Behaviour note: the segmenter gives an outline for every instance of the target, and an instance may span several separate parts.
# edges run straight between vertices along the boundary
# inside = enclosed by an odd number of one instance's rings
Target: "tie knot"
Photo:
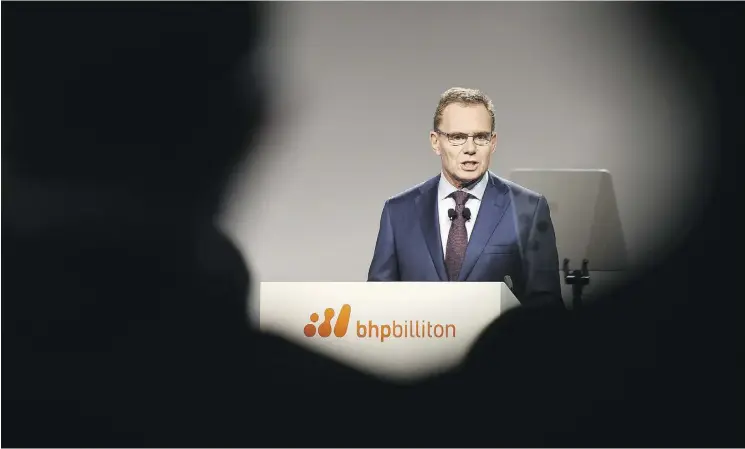
[[[457,208],[458,207],[460,207],[464,206],[466,202],[471,195],[468,193],[464,191],[456,191],[451,194],[451,195],[455,200]]]

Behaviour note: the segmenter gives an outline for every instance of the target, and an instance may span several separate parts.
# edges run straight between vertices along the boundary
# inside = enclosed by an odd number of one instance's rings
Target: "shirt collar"
[[[477,183],[473,184],[470,188],[462,189],[481,201],[485,192],[487,185],[489,172],[487,171]],[[441,200],[446,198],[451,194],[459,189],[455,188],[446,178],[442,172],[438,184],[438,198]]]

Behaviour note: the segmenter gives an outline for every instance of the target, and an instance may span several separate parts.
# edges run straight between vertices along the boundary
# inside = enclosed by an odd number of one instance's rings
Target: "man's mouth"
[[[466,162],[462,162],[461,165],[462,168],[467,171],[474,171],[478,167],[479,163],[475,161],[468,161]]]

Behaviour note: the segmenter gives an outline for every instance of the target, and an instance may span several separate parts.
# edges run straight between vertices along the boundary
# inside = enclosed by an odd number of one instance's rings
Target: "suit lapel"
[[[421,193],[416,200],[419,216],[420,223],[429,252],[440,280],[447,281],[446,271],[439,228],[439,220],[437,206],[437,187],[439,180],[439,175],[424,184],[420,189]]]
[[[502,219],[510,201],[507,186],[500,182],[493,176],[489,172],[489,182],[485,191],[466,251],[465,258],[459,276],[459,281],[463,281],[467,279],[484,249],[488,241],[499,223]]]

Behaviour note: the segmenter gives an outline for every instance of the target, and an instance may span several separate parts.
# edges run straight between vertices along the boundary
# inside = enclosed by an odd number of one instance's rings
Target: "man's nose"
[[[476,146],[472,138],[469,138],[464,145],[464,153],[467,154],[472,155],[476,153]]]

